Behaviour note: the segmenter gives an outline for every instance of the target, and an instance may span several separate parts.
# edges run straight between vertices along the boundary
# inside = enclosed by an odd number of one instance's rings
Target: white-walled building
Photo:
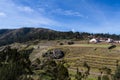
[[[113,41],[113,39],[109,38],[105,41],[108,43],[112,43]]]
[[[98,43],[100,41],[98,39],[94,38],[89,41],[91,43]]]

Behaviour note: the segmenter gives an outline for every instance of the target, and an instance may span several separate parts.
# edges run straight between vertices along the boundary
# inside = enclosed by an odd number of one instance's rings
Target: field
[[[106,67],[110,68],[111,70],[112,68],[113,74],[116,68],[116,63],[117,59],[119,62],[120,58],[120,56],[119,45],[117,48],[110,50],[107,48],[111,45],[109,44],[76,44],[74,45],[65,45],[65,47],[66,47],[70,50],[70,54],[69,52],[65,57],[65,58],[67,61],[71,66],[71,68],[74,67],[74,68],[77,67],[81,67],[85,61],[86,62],[87,62],[93,70],[91,71],[94,72],[99,72],[99,68]]]
[[[76,70],[78,67],[80,71],[84,71],[86,69],[83,66],[84,62],[85,62],[89,65],[91,69],[90,70],[90,74],[89,78],[91,78],[88,80],[96,80],[97,76],[100,75],[100,70],[98,69],[105,67],[110,68],[112,70],[112,74],[114,74],[116,67],[117,64],[120,64],[120,45],[118,44],[116,44],[117,47],[112,49],[108,49],[108,47],[112,44],[107,43],[103,43],[93,44],[94,43],[89,44],[85,42],[81,41],[74,41],[75,43],[76,44],[68,45],[66,40],[62,40],[64,41],[40,41],[36,43],[33,44],[33,41],[31,45],[31,41],[29,44],[30,44],[29,47],[34,47],[34,50],[30,57],[31,61],[35,60],[37,58],[41,58],[42,54],[46,52],[46,51],[51,49],[58,48],[62,49],[65,53],[65,57],[63,58],[69,66],[69,72],[71,76],[74,76],[76,72]],[[59,45],[59,43],[60,43],[62,42],[65,44],[63,45]],[[24,46],[28,45],[28,43],[27,43],[25,44],[21,45]],[[15,47],[15,44],[14,45]]]

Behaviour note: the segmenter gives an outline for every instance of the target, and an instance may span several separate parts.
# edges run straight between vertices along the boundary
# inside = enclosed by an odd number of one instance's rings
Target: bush
[[[61,45],[65,45],[62,43],[58,44]]]
[[[72,42],[68,42],[68,45],[71,45],[75,43],[71,41]]]
[[[114,79],[116,80],[120,80],[120,66],[118,66],[115,72]]]
[[[42,66],[41,71],[42,69],[42,73],[40,73],[40,80],[66,80],[70,80],[69,76],[68,69],[65,67],[63,62],[58,62],[58,64],[55,60],[49,59],[47,60],[45,60],[43,64],[40,66]],[[47,78],[48,79],[46,79],[46,78]]]
[[[109,75],[104,75],[102,78],[102,80],[110,80],[108,76]]]
[[[31,74],[32,74],[32,72],[30,68],[31,63],[29,59],[28,55],[27,55],[23,53],[18,52],[17,49],[11,49],[10,47],[6,47],[3,51],[0,52],[0,65],[1,63],[0,68],[0,80],[19,80],[19,79],[22,75],[26,75],[24,76]]]
[[[108,49],[112,49],[116,47],[116,45],[112,45],[108,47]]]
[[[54,49],[52,50],[47,52],[42,55],[42,57],[48,57],[54,59],[58,59],[63,58],[65,54],[62,50],[58,49]]]

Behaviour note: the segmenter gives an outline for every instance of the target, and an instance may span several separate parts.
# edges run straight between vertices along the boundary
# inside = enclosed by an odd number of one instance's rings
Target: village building
[[[115,40],[114,43],[120,43],[120,41],[119,40]]]
[[[109,37],[106,41],[107,43],[111,43],[115,41],[114,40],[110,38]]]
[[[93,43],[98,43],[99,41],[99,39],[93,38],[88,42]]]

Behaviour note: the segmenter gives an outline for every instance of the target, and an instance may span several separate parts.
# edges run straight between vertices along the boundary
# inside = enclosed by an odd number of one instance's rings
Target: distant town
[[[120,43],[120,40],[115,40],[111,38],[93,38],[88,41],[91,43],[102,43],[100,42],[109,43]]]

